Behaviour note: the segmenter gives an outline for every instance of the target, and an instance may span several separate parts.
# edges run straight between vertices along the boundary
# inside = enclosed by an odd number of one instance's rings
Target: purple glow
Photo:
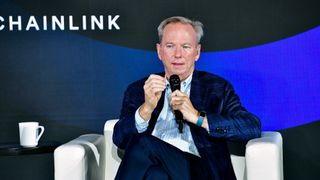
[[[247,109],[258,115],[262,119],[263,130],[278,130],[293,127],[315,121],[320,119],[320,93],[320,78],[318,78],[318,72],[320,72],[320,27],[314,29],[296,36],[272,43],[255,47],[231,51],[207,53],[202,53],[201,60],[197,64],[197,68],[215,73],[220,75],[231,81],[240,97],[242,102]]]

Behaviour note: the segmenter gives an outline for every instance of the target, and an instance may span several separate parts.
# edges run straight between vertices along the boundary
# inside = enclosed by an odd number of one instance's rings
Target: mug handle
[[[43,135],[44,131],[44,127],[42,126],[38,126],[38,129],[41,129],[40,133],[37,137],[36,141],[38,142],[41,136]]]

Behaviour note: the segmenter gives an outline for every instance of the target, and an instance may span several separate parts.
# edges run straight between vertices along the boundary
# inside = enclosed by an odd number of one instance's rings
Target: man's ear
[[[160,43],[158,43],[156,44],[157,54],[159,59],[162,60],[160,50],[161,52],[161,47]]]
[[[197,50],[197,55],[195,61],[197,61],[199,59],[201,50],[201,44],[198,44],[197,47],[196,52]]]

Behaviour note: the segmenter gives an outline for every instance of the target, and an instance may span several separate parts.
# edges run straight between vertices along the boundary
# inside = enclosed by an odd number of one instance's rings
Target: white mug
[[[20,123],[19,124],[19,129],[20,141],[20,145],[24,147],[36,147],[38,144],[38,142],[44,131],[44,127],[43,126],[39,126],[39,123],[37,122],[22,122]],[[41,130],[39,134],[38,129],[40,129]]]

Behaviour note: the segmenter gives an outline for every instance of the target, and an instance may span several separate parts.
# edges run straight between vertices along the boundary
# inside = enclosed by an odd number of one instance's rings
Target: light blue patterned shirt
[[[164,141],[176,147],[185,152],[193,154],[197,156],[200,156],[193,139],[191,133],[189,125],[185,122],[183,128],[183,133],[180,133],[178,129],[178,124],[176,123],[174,114],[171,109],[169,102],[169,98],[172,93],[170,87],[168,80],[166,80],[166,85],[163,109],[160,114],[155,125],[152,135],[159,138]],[[139,113],[139,107],[135,114],[136,127],[139,133],[144,132],[147,128],[149,124],[149,120],[147,121],[143,120]],[[191,87],[192,73],[185,81],[181,82],[181,92],[186,93],[189,97]]]

